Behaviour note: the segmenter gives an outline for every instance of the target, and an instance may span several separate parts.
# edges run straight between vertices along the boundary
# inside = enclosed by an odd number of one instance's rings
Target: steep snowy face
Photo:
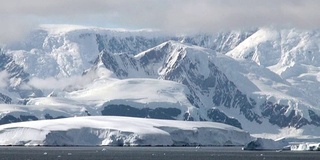
[[[104,29],[73,26],[58,26],[44,25],[30,34],[30,36],[26,40],[8,45],[6,53],[13,56],[13,60],[19,65],[23,67],[26,72],[33,76],[41,78],[54,77],[67,77],[75,75],[80,75],[87,69],[91,67],[93,62],[101,51],[107,51],[113,53],[124,53],[135,54],[161,43],[166,36],[156,36],[157,32],[145,31],[144,30],[138,31],[112,30]]]
[[[314,68],[319,67],[319,56],[320,34],[318,30],[311,31],[307,31],[292,29],[284,29],[262,28],[257,31],[227,54],[232,57],[238,59],[244,59],[251,60],[262,66],[267,67],[274,72],[280,75],[282,78],[287,79],[292,77],[296,77],[306,72],[313,71]]]
[[[228,53],[226,54],[234,58],[239,59],[246,59],[251,60],[262,66],[270,66],[276,64],[276,61],[279,61],[281,56],[281,35],[275,30],[273,30],[269,28],[262,28],[264,29],[260,29],[253,34]]]
[[[277,115],[282,115],[282,120],[273,118],[272,123],[276,123],[280,126],[284,126],[274,121],[286,121],[292,118],[290,125],[295,121],[300,121],[296,126],[300,127],[306,124],[317,124],[317,118],[319,114],[318,100],[320,83],[318,79],[319,73],[319,55],[320,35],[318,30],[307,31],[291,29],[262,28],[241,43],[235,48],[226,54],[250,68],[244,75],[250,79],[259,89],[254,94],[267,95],[267,99],[272,103],[263,106],[263,115],[273,117]],[[234,82],[238,85],[242,82],[234,80]],[[229,73],[228,77],[235,80]],[[262,70],[270,70],[272,73],[264,71]]]

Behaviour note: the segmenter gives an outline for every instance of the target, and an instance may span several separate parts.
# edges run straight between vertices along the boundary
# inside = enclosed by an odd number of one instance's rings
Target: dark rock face
[[[20,79],[23,81],[27,80],[29,74],[25,73],[22,67],[16,64],[15,63],[12,58],[5,54],[1,53],[1,49],[0,52],[0,71],[2,71],[6,70],[8,72],[10,80],[11,79],[13,78]]]
[[[308,110],[310,119],[311,119],[311,122],[310,123],[316,126],[320,126],[320,116],[315,113],[314,111],[310,110]]]
[[[162,61],[166,55],[167,54],[163,54],[170,51],[170,45],[171,44],[167,43],[165,45],[161,47],[161,49],[150,50],[146,52],[144,56],[139,59],[140,64],[144,67],[150,64],[154,64],[158,63]]]
[[[17,117],[11,115],[7,115],[3,116],[0,120],[0,125],[5,124],[18,122],[31,121],[38,120],[40,119],[35,116],[31,115],[21,115],[18,117]],[[54,119],[67,118],[63,116],[52,117],[51,115],[47,114],[44,115],[45,119]]]
[[[45,116],[45,119],[58,119],[65,118],[67,117],[61,116],[53,117],[49,114],[45,114],[44,118]]]
[[[29,121],[38,120],[38,118],[34,116],[25,115],[21,115],[17,118],[11,115],[6,115],[0,119],[0,124],[5,124],[17,122]]]
[[[185,121],[194,121],[194,118],[189,114],[191,113],[185,113],[184,116],[183,116]]]
[[[100,58],[103,63],[107,68],[111,68],[118,77],[126,77],[128,76],[128,72],[124,70],[121,68],[120,67],[117,61],[115,56],[106,51],[103,51],[99,58]]]
[[[24,89],[20,89],[20,85],[29,81],[29,74],[25,72],[24,71],[23,67],[20,66],[15,63],[11,57],[7,55],[2,53],[2,50],[0,50],[0,72],[5,71],[8,73],[8,77],[11,81],[15,81],[20,82],[13,85],[8,85],[7,87],[10,92],[15,92],[19,94],[21,98],[25,98],[30,96],[31,95],[37,96],[42,96],[43,94],[40,90],[34,89],[30,89],[26,90]]]
[[[209,109],[207,112],[208,118],[214,122],[218,122],[228,124],[232,126],[234,126],[238,128],[242,129],[241,123],[236,119],[234,118],[230,118],[222,112],[217,109]]]
[[[117,105],[115,105],[111,104],[104,107],[104,110],[101,111],[102,115],[124,116],[135,117],[147,118],[166,119],[173,120],[177,118],[174,118],[181,114],[181,110],[174,108],[159,108],[153,109],[147,108],[139,109],[126,105],[121,105],[123,104]]]
[[[290,112],[289,116],[284,115],[287,111],[289,106],[286,105],[274,104],[270,102],[266,102],[261,106],[262,108],[262,116],[267,117],[269,118],[269,122],[280,127],[285,127],[289,126],[297,128],[299,128],[307,124],[309,124],[308,120],[302,117],[297,111],[293,110]],[[309,113],[310,115],[310,110]]]
[[[147,38],[142,36],[136,35],[128,36],[130,35],[124,35],[122,38],[121,36],[115,37],[111,35],[106,35],[96,34],[96,39],[98,46],[98,48],[99,52],[104,51],[102,50],[107,51],[111,53],[125,53],[134,55],[148,49],[160,44],[161,43],[169,39],[171,38],[159,37]]]
[[[2,102],[6,104],[10,104],[12,102],[12,98],[10,98],[10,97],[5,95],[1,93],[0,94],[0,102]]]

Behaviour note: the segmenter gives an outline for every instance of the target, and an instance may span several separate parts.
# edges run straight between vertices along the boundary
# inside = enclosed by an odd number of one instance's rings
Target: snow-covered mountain
[[[320,114],[319,105],[320,87],[319,78],[320,30],[305,31],[294,29],[262,28],[245,31],[235,31],[212,34],[182,35],[168,35],[159,31],[143,30],[133,31],[62,25],[45,25],[33,31],[26,39],[8,45],[1,49],[1,70],[6,72],[4,78],[8,81],[8,85],[3,86],[0,91],[2,103],[14,103],[0,105],[1,124],[30,120],[59,118],[76,116],[103,115],[141,117],[195,121],[209,121],[226,123],[258,135],[274,134],[274,137],[291,134],[292,136],[303,135],[319,136]]]

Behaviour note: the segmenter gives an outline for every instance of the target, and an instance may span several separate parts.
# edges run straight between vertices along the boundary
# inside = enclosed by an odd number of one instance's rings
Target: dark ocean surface
[[[284,151],[280,152],[274,151],[244,151],[239,147],[164,147],[0,147],[0,160],[57,160],[61,159],[68,160],[94,160],[98,159],[115,160],[161,160],[165,159],[184,160],[232,160],[230,159],[239,160],[286,160],[284,159],[293,160],[320,160],[320,151]]]

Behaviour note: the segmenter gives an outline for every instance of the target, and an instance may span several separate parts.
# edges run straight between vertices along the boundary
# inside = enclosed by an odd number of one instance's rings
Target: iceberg
[[[85,117],[75,117],[59,119],[22,122],[0,125],[0,145],[45,146],[119,146],[196,146],[200,145],[209,146],[244,145],[253,139],[249,133],[238,128],[221,123],[209,122],[197,122],[138,118],[114,116],[89,116]]]
[[[292,151],[320,151],[320,143],[300,143],[302,144],[291,145],[290,148]]]
[[[257,138],[257,139],[250,142],[243,147],[243,150],[281,150],[286,149],[289,144],[287,140],[285,139],[276,140],[261,138]]]

